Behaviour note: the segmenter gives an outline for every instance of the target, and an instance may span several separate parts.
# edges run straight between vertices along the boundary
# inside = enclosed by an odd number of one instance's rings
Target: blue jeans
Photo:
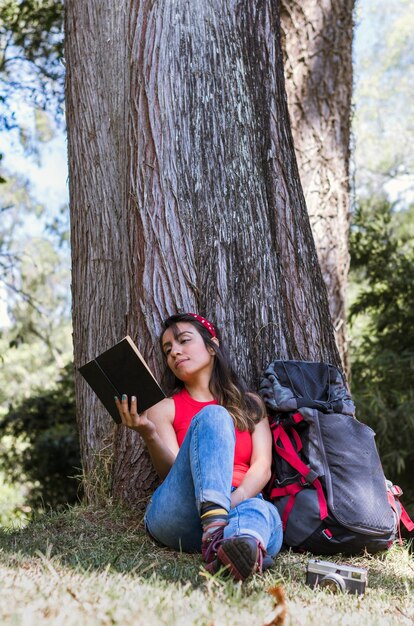
[[[270,503],[264,500],[261,495],[245,500],[230,510],[235,441],[235,431],[233,421],[226,409],[217,405],[210,405],[202,409],[192,420],[176,459],[165,480],[155,491],[145,513],[145,523],[148,531],[154,539],[171,548],[188,552],[199,552],[201,548],[202,528],[200,520],[201,503],[214,502],[229,511],[228,524],[224,530],[224,538],[245,534],[253,536],[259,540],[272,557],[279,552],[282,542],[282,525],[277,509]]]

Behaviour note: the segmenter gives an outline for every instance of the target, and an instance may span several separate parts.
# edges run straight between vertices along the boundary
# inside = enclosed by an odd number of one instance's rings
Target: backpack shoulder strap
[[[280,422],[272,428],[273,432],[274,446],[275,451],[300,474],[300,481],[283,487],[275,487],[270,490],[270,498],[290,496],[284,511],[282,518],[283,527],[286,528],[287,520],[290,513],[293,507],[296,495],[307,486],[311,486],[316,489],[320,512],[320,519],[323,520],[328,516],[328,508],[326,498],[318,474],[302,461],[298,454],[302,446],[299,435],[294,428],[290,430],[297,446],[296,450],[283,426]],[[295,421],[299,422],[304,418],[299,414],[294,414],[299,416]],[[299,438],[300,445],[296,442]]]

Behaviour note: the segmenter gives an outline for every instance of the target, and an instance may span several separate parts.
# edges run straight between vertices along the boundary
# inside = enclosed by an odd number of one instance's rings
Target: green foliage
[[[62,236],[61,224],[51,226],[49,233],[43,235],[44,208],[30,194],[27,182],[18,177],[12,176],[0,189],[0,353],[2,357],[2,367],[0,371],[0,414],[2,404],[15,394],[22,398],[28,397],[35,386],[47,385],[53,373],[71,359],[72,350],[70,332],[70,288],[69,249]]]
[[[18,484],[11,484],[6,481],[3,472],[0,472],[0,527],[23,527],[28,521],[28,517],[31,511],[31,508],[25,504],[25,486],[20,483]]]
[[[28,397],[35,387],[50,385],[51,378],[71,357],[72,351],[70,330],[69,287],[68,269],[50,242],[40,238],[28,238],[24,248],[14,244],[8,250],[6,246],[2,253],[0,240],[0,292],[4,327],[0,334],[0,351],[2,358],[2,367],[0,371],[0,407],[9,401],[14,396],[22,399]],[[5,305],[1,300],[6,297],[7,306],[7,319]]]
[[[53,99],[58,107],[63,103],[63,86],[64,72],[62,63],[63,51],[63,2],[59,0],[3,0],[0,7],[0,83],[4,95],[1,103],[3,111],[0,117],[0,128],[10,128],[15,124],[14,115],[8,107],[9,101],[16,94],[33,102],[40,107],[44,107]]]
[[[61,237],[59,225],[46,237],[42,234],[40,222],[44,208],[34,200],[25,181],[17,177],[11,177],[1,186],[0,261],[0,417],[12,410],[6,417],[15,420],[3,432],[16,433],[22,424],[32,430],[17,437],[13,436],[2,440],[0,453],[9,469],[7,479],[17,481],[0,489],[0,519],[3,524],[23,523],[31,506],[35,509],[43,504],[49,506],[75,501],[78,482],[67,478],[79,472],[80,462],[74,419],[73,390],[71,391],[72,407],[65,407],[58,397],[60,392],[65,395],[64,385],[58,385],[55,391],[47,391],[60,370],[71,358],[70,297],[69,261],[67,247]],[[53,404],[57,403],[57,424],[53,422]],[[67,410],[66,421],[59,411]],[[13,442],[11,449],[8,440]]]
[[[80,455],[75,415],[73,369],[71,365],[65,368],[60,379],[53,389],[45,391],[39,390],[37,394],[10,405],[8,413],[0,420],[0,436],[9,438],[9,443],[3,446],[1,464],[10,481],[21,482],[22,477],[32,485],[26,502],[36,509],[43,507],[55,507],[62,504],[77,502],[79,492],[79,482],[74,476],[80,473]]]
[[[69,272],[64,260],[51,242],[42,237],[32,237],[26,239],[25,249],[19,253],[18,262],[15,267],[18,271],[13,279],[14,294],[10,299],[13,305],[8,308],[14,323],[15,336],[20,338],[19,343],[30,335],[42,337],[45,342],[50,344],[54,331],[64,317],[69,318]]]
[[[15,484],[5,485],[0,493],[0,516],[3,523],[25,517],[27,504],[35,508],[76,501],[78,482],[66,477],[78,473],[80,464],[76,430],[74,423],[73,387],[68,401],[64,381],[52,391],[47,391],[56,374],[71,357],[69,273],[68,248],[61,231],[67,226],[57,219],[44,235],[45,208],[31,194],[28,181],[21,175],[16,176],[2,170],[0,194],[0,350],[2,366],[0,370],[0,415],[3,420],[1,431],[14,435],[2,439],[0,446],[9,481],[16,480]],[[36,156],[38,143],[50,141],[54,132],[48,114],[42,110],[53,105],[58,112],[63,99],[63,3],[59,0],[4,0],[0,5],[0,129],[8,131],[12,142],[18,130],[20,142],[26,153]],[[29,127],[27,111],[34,121],[33,128]]]
[[[48,60],[53,61],[63,56],[63,42],[60,35],[62,26],[63,14],[63,3],[57,0],[3,0],[0,10],[0,22],[4,30],[6,27],[14,45],[24,50],[26,58],[33,62]],[[7,59],[3,59],[3,63],[7,63]]]
[[[357,317],[364,316],[365,320],[360,336],[354,339],[352,353],[352,389],[358,410],[358,418],[370,424],[377,433],[377,442],[386,475],[401,486],[406,492],[405,502],[414,498],[411,478],[414,470],[414,244],[408,237],[398,237],[393,226],[395,219],[392,206],[383,198],[375,198],[361,204],[354,217],[354,225],[351,235],[351,255],[354,280],[363,282],[359,294],[350,309],[350,319],[353,323]],[[410,231],[410,224],[413,214],[412,208],[405,216],[398,214],[397,226],[400,235]],[[405,217],[407,228],[403,226]]]

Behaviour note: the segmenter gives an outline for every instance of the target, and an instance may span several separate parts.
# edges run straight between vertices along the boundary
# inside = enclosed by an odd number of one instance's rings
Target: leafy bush
[[[354,279],[360,283],[360,292],[350,309],[351,322],[363,315],[365,321],[359,337],[355,336],[352,352],[352,389],[360,420],[369,423],[377,433],[377,442],[386,475],[405,490],[404,502],[413,512],[414,492],[411,478],[414,471],[414,248],[409,232],[414,214],[412,210],[394,214],[392,205],[384,199],[374,198],[359,207],[355,215],[351,239],[351,263]]]
[[[25,486],[21,484],[10,484],[5,481],[3,473],[0,470],[0,527],[16,528],[23,527],[28,521],[31,508],[24,504],[25,500]]]
[[[61,378],[53,389],[39,392],[34,396],[22,401],[15,406],[11,405],[8,412],[0,421],[0,437],[9,436],[10,444],[3,446],[1,462],[2,468],[10,481],[21,482],[23,476],[31,485],[27,503],[34,508],[49,507],[55,508],[60,505],[77,502],[79,495],[80,483],[75,477],[80,472],[81,460],[75,416],[73,369],[71,364],[63,370]]]

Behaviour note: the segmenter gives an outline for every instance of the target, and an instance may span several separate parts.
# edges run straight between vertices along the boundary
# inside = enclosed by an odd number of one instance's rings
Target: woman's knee
[[[234,425],[233,420],[229,412],[223,407],[219,405],[210,405],[210,406],[203,407],[192,420],[200,426],[215,427],[218,425],[225,428],[229,428],[230,430],[234,430]]]
[[[190,425],[189,431],[196,436],[198,441],[202,440],[207,442],[211,445],[220,447],[224,446],[223,450],[227,449],[224,442],[231,446],[235,446],[235,428],[232,418],[229,413],[223,406],[212,405],[203,408],[193,419]]]

